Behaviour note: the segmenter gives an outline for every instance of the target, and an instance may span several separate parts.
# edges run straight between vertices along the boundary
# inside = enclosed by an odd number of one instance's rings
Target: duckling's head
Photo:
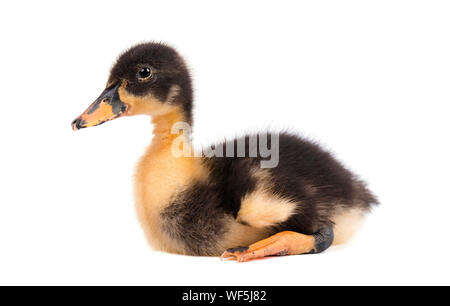
[[[90,105],[86,111],[71,123],[74,130],[98,125],[121,116],[130,115],[146,114],[156,117],[172,114],[180,121],[191,123],[192,117],[192,87],[189,72],[182,58],[172,47],[159,43],[145,43],[134,46],[120,55],[112,69],[105,89],[97,99]]]

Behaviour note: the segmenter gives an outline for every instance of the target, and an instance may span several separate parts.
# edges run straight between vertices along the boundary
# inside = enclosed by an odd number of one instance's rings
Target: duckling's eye
[[[142,80],[146,80],[150,78],[152,75],[152,70],[148,67],[143,67],[145,68],[141,68],[138,72],[138,79],[142,81]]]

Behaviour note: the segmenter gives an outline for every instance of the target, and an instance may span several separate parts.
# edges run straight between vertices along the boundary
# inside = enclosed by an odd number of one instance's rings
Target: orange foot
[[[245,262],[254,259],[270,256],[295,255],[296,254],[311,253],[315,252],[315,238],[311,235],[306,235],[290,231],[283,231],[253,244],[248,247],[240,247],[227,249],[221,256],[221,259],[230,260],[235,260],[239,262]]]

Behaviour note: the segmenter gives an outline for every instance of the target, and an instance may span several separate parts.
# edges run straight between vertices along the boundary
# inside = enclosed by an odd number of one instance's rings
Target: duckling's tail
[[[337,209],[332,218],[334,225],[334,231],[335,237],[332,245],[337,245],[345,243],[349,241],[361,227],[364,221],[366,216],[374,206],[379,204],[377,197],[367,188],[364,182],[356,180],[354,184],[354,199],[352,205],[344,209]]]

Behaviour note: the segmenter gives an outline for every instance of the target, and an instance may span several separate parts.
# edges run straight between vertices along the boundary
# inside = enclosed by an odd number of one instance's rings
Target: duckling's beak
[[[77,130],[83,128],[99,125],[105,122],[116,118],[126,113],[127,109],[127,105],[120,100],[119,93],[120,81],[118,84],[112,85],[105,89],[99,97],[90,105],[86,111],[72,122],[72,126],[73,130]]]

